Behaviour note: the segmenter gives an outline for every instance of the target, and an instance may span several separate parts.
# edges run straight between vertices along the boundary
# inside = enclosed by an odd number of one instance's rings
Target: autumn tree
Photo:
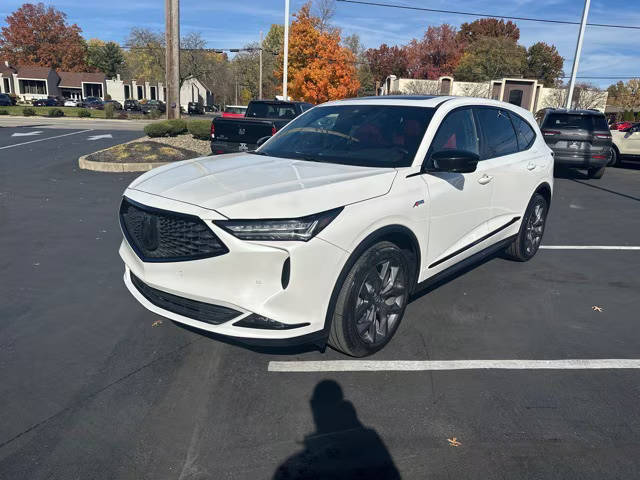
[[[471,45],[463,55],[458,66],[455,71],[455,79],[462,81],[485,81],[503,77],[520,76],[526,68],[527,56],[526,49],[507,38],[482,37]]]
[[[558,52],[554,45],[550,45],[544,42],[538,42],[528,48],[527,55],[527,67],[525,73],[527,77],[537,79],[543,83],[545,87],[553,87],[564,74],[563,69],[564,59]]]
[[[626,110],[637,110],[638,106],[640,106],[640,79],[634,78],[625,83],[625,82],[620,81],[615,84],[608,87],[609,103],[617,106],[622,107]]]
[[[109,78],[115,77],[118,73],[122,73],[125,60],[123,51],[119,45],[114,42],[104,42],[98,39],[92,39],[87,42],[87,57],[86,62],[88,66],[93,68],[98,71],[103,72]]]
[[[510,40],[516,44],[520,37],[520,31],[516,24],[510,21],[499,20],[495,18],[482,18],[469,23],[463,23],[460,27],[458,34],[459,41],[467,45],[471,45],[477,41],[484,37],[499,38]]]
[[[405,53],[407,60],[407,73],[411,78],[422,79],[437,79],[444,75],[452,75],[463,53],[463,45],[458,38],[456,29],[447,24],[436,27],[429,27],[420,42],[414,39],[405,47]]]
[[[376,48],[371,48],[366,51],[364,55],[369,65],[374,78],[379,81],[383,81],[390,75],[395,75],[398,77],[403,77],[407,76],[408,68],[408,62],[406,52],[404,49],[397,46],[389,46],[385,43]]]
[[[340,33],[336,30],[320,31],[320,19],[311,14],[311,2],[302,6],[298,12],[294,14],[295,20],[291,23],[289,43],[288,88],[290,95],[294,98],[317,104],[331,100],[344,98],[356,95],[359,87],[355,65],[355,58],[351,51],[341,45]],[[278,66],[277,74],[282,79],[282,67]]]
[[[131,30],[126,41],[126,46],[128,50],[125,55],[126,64],[128,75],[137,80],[143,80],[153,82],[165,82],[165,43],[163,34],[144,28],[133,27]]]
[[[81,29],[76,24],[68,25],[66,21],[66,14],[52,6],[46,6],[42,3],[35,4],[27,3],[5,18],[6,26],[2,27],[0,35],[0,56],[14,65],[30,65],[43,66],[68,71],[81,71],[87,68],[85,61],[87,48],[86,44],[81,35]]]
[[[358,96],[362,96],[375,95],[375,79],[366,58],[366,51],[358,35],[354,33],[343,40],[344,46],[349,49],[356,59],[356,67],[358,79],[360,86],[358,92]]]

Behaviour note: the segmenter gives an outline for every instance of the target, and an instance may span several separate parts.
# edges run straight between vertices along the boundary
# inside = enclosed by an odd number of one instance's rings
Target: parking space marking
[[[572,359],[550,360],[510,360],[464,360],[428,361],[390,361],[356,360],[308,361],[270,361],[268,365],[268,372],[356,372],[379,371],[441,371],[464,370],[591,370],[614,369],[640,369],[640,359]]]
[[[11,148],[24,145],[53,139],[58,138],[69,136],[92,131],[91,128],[87,130],[83,130],[64,134],[51,137],[43,138],[21,143],[4,146],[0,147],[0,150],[5,149]]]
[[[640,246],[620,246],[598,245],[592,245],[588,246],[582,245],[542,245],[539,249],[558,250],[640,250]]]

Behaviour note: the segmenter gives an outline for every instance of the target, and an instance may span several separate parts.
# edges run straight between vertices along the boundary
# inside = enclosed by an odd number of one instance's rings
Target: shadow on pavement
[[[303,441],[303,449],[290,457],[279,466],[273,476],[274,480],[324,479],[328,480],[349,479],[401,479],[400,475],[389,453],[382,440],[375,430],[365,427],[359,420],[353,405],[350,401],[344,399],[342,390],[339,384],[332,380],[323,380],[316,385],[310,402],[316,430],[305,437]]]

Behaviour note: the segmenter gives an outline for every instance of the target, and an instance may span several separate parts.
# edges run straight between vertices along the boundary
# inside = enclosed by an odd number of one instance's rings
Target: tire
[[[620,156],[620,155],[616,148],[612,148],[611,151],[611,159],[608,164],[608,166],[615,167],[619,167],[621,163]]]
[[[334,349],[354,357],[362,357],[370,355],[383,348],[391,339],[397,330],[405,311],[412,285],[411,269],[406,256],[399,247],[389,241],[382,241],[367,249],[355,262],[342,283],[332,315],[332,321],[328,344]]]
[[[548,202],[541,194],[536,193],[529,202],[521,223],[520,229],[516,237],[510,246],[505,251],[506,256],[513,260],[522,262],[530,260],[538,251],[544,232],[548,210]]]
[[[606,166],[607,165],[605,165],[601,167],[597,167],[589,168],[587,172],[589,177],[589,178],[598,179],[602,178],[605,172]]]

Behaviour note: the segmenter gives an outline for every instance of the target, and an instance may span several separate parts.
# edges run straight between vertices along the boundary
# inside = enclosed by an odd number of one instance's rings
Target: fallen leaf
[[[599,306],[594,305],[593,307],[592,305],[592,310],[598,312],[602,312],[603,310],[603,308]]]
[[[457,437],[453,437],[449,439],[446,440],[449,442],[449,446],[456,447],[463,445],[457,440]]]
[[[157,320],[152,323],[152,327],[157,327],[163,324],[163,321],[161,320]]]

